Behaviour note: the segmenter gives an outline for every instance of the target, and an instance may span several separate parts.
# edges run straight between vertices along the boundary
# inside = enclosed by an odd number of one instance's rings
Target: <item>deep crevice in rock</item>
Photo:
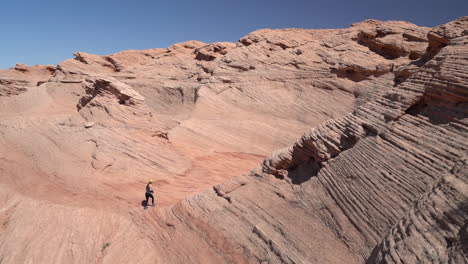
[[[415,116],[419,114],[424,110],[426,109],[428,105],[426,102],[425,98],[421,98],[418,102],[413,105],[406,110],[405,113],[410,115]]]
[[[317,162],[312,159],[302,164],[301,164],[293,169],[289,169],[287,175],[293,185],[294,184],[299,185],[309,180],[313,177],[317,176],[321,168],[321,163]]]
[[[337,77],[341,78],[345,78],[355,82],[361,82],[361,81],[369,79],[371,77],[379,77],[389,72],[384,70],[380,71],[375,70],[375,71],[366,70],[355,68],[350,67],[346,67],[344,68],[332,68],[331,67],[330,72],[337,75]]]
[[[357,136],[352,136],[353,134],[347,128],[342,135],[339,140],[339,151],[330,155],[330,157],[324,160],[320,161],[316,159],[312,156],[309,157],[309,159],[287,169],[287,174],[281,169],[277,171],[274,175],[278,178],[284,178],[285,174],[290,180],[292,184],[301,184],[305,182],[318,175],[326,162],[335,158],[339,156],[343,152],[353,148],[359,141],[369,136],[373,136],[377,134],[377,132],[374,132],[368,129],[370,132],[361,137]],[[300,157],[304,154],[302,148],[292,152],[292,160],[299,159],[304,159]],[[299,158],[295,158],[296,155]]]

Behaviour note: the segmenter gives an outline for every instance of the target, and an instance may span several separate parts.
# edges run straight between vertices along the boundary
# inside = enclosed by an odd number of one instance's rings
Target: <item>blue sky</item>
[[[118,0],[34,0],[8,1],[0,2],[0,69],[12,67],[18,62],[29,65],[40,64],[56,64],[63,60],[73,57],[73,53],[79,51],[103,55],[129,49],[141,49],[165,47],[175,43],[193,39],[206,42],[223,41],[235,41],[254,30],[262,28],[285,28],[290,27],[313,28],[333,28],[346,27],[355,22],[370,18],[385,20],[406,20],[422,26],[434,27],[468,14],[468,0],[388,0],[384,1],[376,0],[257,0],[216,1],[212,0],[188,1],[131,0],[126,1]]]

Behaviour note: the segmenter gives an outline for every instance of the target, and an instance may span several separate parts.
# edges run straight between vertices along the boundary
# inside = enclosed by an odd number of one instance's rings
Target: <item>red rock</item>
[[[257,30],[235,43],[206,43],[192,41],[176,44],[166,49],[126,51],[104,57],[80,52],[57,66],[18,66],[0,73],[0,259],[6,263],[40,262],[169,263],[367,263],[466,262],[466,206],[468,179],[466,168],[467,145],[468,51],[466,43],[467,18],[461,19],[433,29],[419,27],[408,22],[367,20],[348,29],[316,30],[301,29]],[[155,180],[156,209],[142,210],[144,184],[150,178]]]

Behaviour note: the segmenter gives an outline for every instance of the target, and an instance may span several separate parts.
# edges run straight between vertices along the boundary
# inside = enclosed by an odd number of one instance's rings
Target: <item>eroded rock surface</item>
[[[55,66],[49,65],[46,66],[40,65],[29,67],[23,64],[17,64],[16,66],[7,70],[0,70],[0,96],[10,96],[17,95],[30,89],[34,87],[39,86],[47,81],[54,73],[56,69]]]
[[[371,263],[466,262],[467,189],[468,73],[467,18],[461,19],[433,29],[420,27],[406,22],[366,20],[347,29],[319,30],[293,29],[256,31],[234,43],[205,43],[194,41],[176,44],[166,49],[127,51],[107,56],[99,56],[80,52],[53,68],[16,66],[27,70],[12,69],[0,72],[0,80],[8,80],[0,90],[0,222],[0,259],[8,263],[35,262],[167,263]],[[155,180],[157,209],[143,210],[141,204],[144,185],[149,177]]]

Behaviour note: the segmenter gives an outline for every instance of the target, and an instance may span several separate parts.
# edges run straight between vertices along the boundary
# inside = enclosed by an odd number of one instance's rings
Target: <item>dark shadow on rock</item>
[[[317,175],[320,169],[320,165],[319,163],[312,160],[310,160],[306,162],[301,164],[297,167],[293,169],[288,170],[288,176],[293,184],[301,184],[309,180],[313,177]]]
[[[302,142],[303,146],[293,148],[291,155],[291,163],[287,171],[287,176],[293,184],[301,184],[318,175],[324,163],[331,159],[335,158],[343,152],[354,147],[362,137],[354,133],[352,129],[346,128],[341,136],[337,145],[338,149],[330,147],[329,152],[329,157],[320,157],[315,151],[312,146],[308,146],[309,142]]]
[[[414,116],[419,116],[427,118],[430,123],[434,125],[441,125],[468,118],[468,102],[460,102],[456,103],[452,102],[446,102],[439,100],[432,100],[428,98],[424,98],[420,100],[420,101],[413,105],[405,111],[407,115],[408,114]]]

